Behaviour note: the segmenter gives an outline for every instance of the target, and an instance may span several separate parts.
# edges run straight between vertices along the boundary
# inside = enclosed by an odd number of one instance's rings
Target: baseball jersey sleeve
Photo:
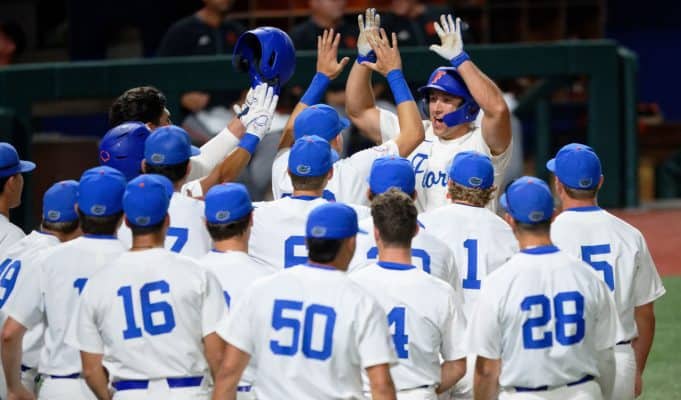
[[[228,313],[226,306],[222,289],[218,279],[214,276],[212,272],[206,270],[206,281],[202,307],[202,332],[204,337],[216,331],[219,323]]]
[[[100,354],[104,354],[104,344],[98,328],[96,324],[97,318],[95,307],[96,296],[91,293],[97,293],[97,290],[92,288],[92,281],[84,289],[76,310],[69,323],[65,337],[65,342],[70,345],[78,349],[89,353]]]
[[[195,198],[201,198],[204,196],[203,189],[201,185],[201,179],[196,179],[185,183],[181,188],[179,192],[188,197]]]
[[[253,303],[253,291],[251,286],[246,292],[234,308],[230,309],[229,314],[225,313],[217,326],[216,333],[227,342],[245,352],[253,356],[255,349],[255,340],[256,332],[253,328],[252,324],[253,316],[256,310]]]
[[[199,179],[209,174],[213,168],[221,162],[239,143],[239,139],[226,127],[206,143],[200,148],[201,152],[199,155],[195,156],[190,159],[191,169],[187,177],[187,181]]]
[[[641,235],[639,250],[637,254],[635,277],[633,281],[634,285],[634,304],[636,307],[644,305],[654,301],[664,295],[666,291],[664,287],[646,243]]]
[[[464,344],[464,339],[466,331],[466,321],[461,303],[457,301],[453,289],[450,289],[450,293],[447,306],[443,333],[441,355],[444,361],[448,361],[457,360],[465,357],[467,353]]]
[[[613,297],[609,294],[609,289],[601,280],[596,280],[598,288],[597,296],[598,300],[598,310],[594,334],[596,350],[603,350],[612,347],[621,340],[625,340],[623,327],[621,325],[615,303]]]
[[[393,364],[397,362],[387,322],[387,317],[375,300],[367,295],[363,295],[359,303],[356,314],[357,315],[356,324],[356,341],[358,345],[358,352],[360,359],[361,367],[365,369],[372,366],[383,364]]]
[[[488,281],[481,291],[480,295],[467,327],[465,340],[467,352],[491,359],[501,359],[502,329],[499,319],[499,311],[495,297]]]
[[[289,148],[279,150],[275,157],[272,166],[272,174],[271,178],[272,186],[273,199],[280,199],[284,193],[292,193],[293,189],[291,181],[288,172],[288,161],[290,150]]]
[[[35,275],[29,276],[25,273],[19,275],[11,295],[1,309],[7,316],[11,317],[25,327],[29,329],[37,325],[44,320],[44,298],[43,293],[44,281],[44,276],[42,263],[43,257],[36,261],[36,263],[31,270],[38,274],[37,279]]]

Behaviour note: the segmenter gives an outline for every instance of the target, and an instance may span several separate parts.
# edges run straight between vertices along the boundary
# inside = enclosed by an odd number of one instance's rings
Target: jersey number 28
[[[546,295],[536,295],[525,297],[520,306],[521,310],[537,315],[526,320],[523,324],[523,348],[528,349],[541,349],[553,346],[553,335],[549,328],[554,325],[550,323],[552,319],[552,307],[555,315],[555,337],[558,343],[565,346],[572,345],[579,342],[584,338],[585,332],[584,307],[584,298],[582,294],[576,291],[557,293],[552,302]],[[544,331],[540,338],[535,338],[534,329]],[[570,309],[565,305],[570,303],[574,304]],[[538,308],[539,313],[535,312]]]
[[[151,293],[156,292],[163,294],[168,293],[170,289],[167,281],[161,280],[144,284],[139,291],[139,296],[140,300],[144,331],[151,335],[158,335],[168,333],[172,331],[176,325],[172,306],[166,301],[151,301]],[[137,324],[135,313],[132,286],[123,286],[118,289],[117,293],[122,299],[125,314],[126,324],[126,328],[123,332],[124,340],[137,338],[142,336],[142,330]],[[159,314],[163,317],[154,321],[153,314]],[[162,319],[163,323],[158,323],[159,319]]]

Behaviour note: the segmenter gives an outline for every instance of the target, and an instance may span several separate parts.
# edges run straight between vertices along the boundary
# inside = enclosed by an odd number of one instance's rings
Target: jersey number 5
[[[325,360],[331,357],[333,341],[333,332],[335,327],[336,313],[332,307],[316,304],[310,304],[305,310],[302,322],[303,326],[302,333],[302,352],[305,357],[310,359]],[[287,329],[291,330],[290,340],[270,340],[270,349],[275,355],[293,356],[298,352],[300,339],[301,323],[299,312],[303,311],[303,303],[298,301],[284,300],[275,300],[272,318],[272,328],[276,331]],[[315,323],[317,317],[317,327],[321,327],[319,318],[324,318],[324,330],[320,349],[313,349],[312,346],[314,334],[313,329]],[[319,340],[314,343],[320,344]],[[284,316],[285,311],[288,316]],[[291,343],[289,345],[282,343]]]
[[[151,302],[151,293],[156,292],[163,294],[169,292],[169,285],[166,281],[162,280],[144,284],[140,289],[139,293],[144,330],[151,335],[158,335],[168,333],[172,331],[176,325],[172,306],[166,301]],[[122,299],[125,314],[126,324],[126,328],[123,332],[124,339],[130,339],[137,338],[142,336],[142,331],[137,324],[135,315],[133,295],[131,286],[124,286],[119,288],[117,293]],[[155,322],[153,316],[155,314],[161,314],[163,322],[159,323]]]
[[[604,245],[581,246],[581,250],[582,260],[590,265],[594,270],[603,272],[603,279],[611,291],[614,291],[615,287],[613,266],[606,261],[595,261],[591,258],[596,255],[606,255],[611,253],[611,248],[610,244],[602,244]]]
[[[562,345],[567,346],[580,342],[584,337],[585,333],[584,306],[584,298],[582,294],[576,291],[558,293],[553,299],[553,307],[556,319],[555,326],[556,341]],[[552,320],[551,301],[546,295],[532,295],[524,298],[521,304],[521,310],[538,316],[528,318],[523,324],[523,348],[528,349],[539,349],[551,347],[553,343],[553,333],[546,326],[554,326],[549,322]],[[534,329],[543,329],[543,335],[539,338],[535,338]],[[568,313],[566,309],[566,303],[573,303],[572,312]],[[538,308],[538,312],[532,312]]]

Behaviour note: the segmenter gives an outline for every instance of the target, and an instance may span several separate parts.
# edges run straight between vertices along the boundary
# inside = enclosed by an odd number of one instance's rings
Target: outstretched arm
[[[441,40],[441,45],[432,45],[430,49],[449,61],[457,70],[465,82],[471,94],[484,112],[482,123],[482,135],[494,156],[505,152],[511,141],[511,129],[510,112],[503,98],[502,92],[490,78],[477,68],[463,48],[463,42],[461,32],[461,21],[458,17],[455,24],[451,15],[446,16],[442,15],[440,19],[440,24],[434,22],[435,29]]]

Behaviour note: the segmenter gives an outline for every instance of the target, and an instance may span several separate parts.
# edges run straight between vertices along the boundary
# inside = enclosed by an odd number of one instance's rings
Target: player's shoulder
[[[173,210],[180,210],[184,213],[191,212],[203,212],[205,205],[204,201],[188,196],[180,192],[176,192],[172,195],[169,208]]]

